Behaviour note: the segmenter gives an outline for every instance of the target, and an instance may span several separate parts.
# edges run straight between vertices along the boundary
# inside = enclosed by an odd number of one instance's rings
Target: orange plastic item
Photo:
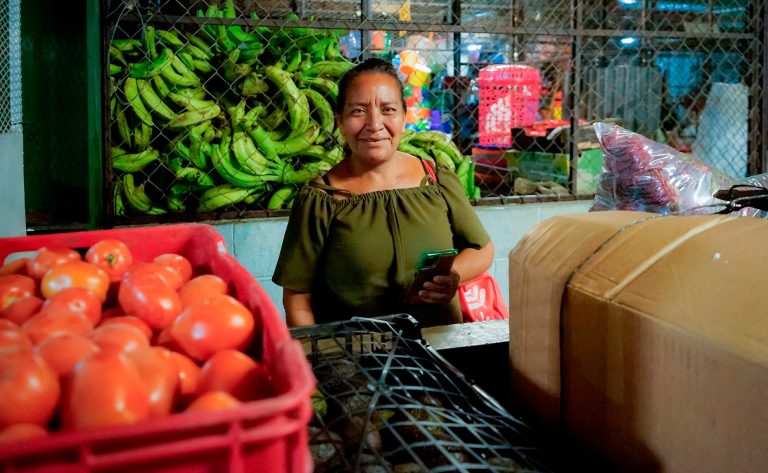
[[[211,273],[224,279],[232,290],[232,295],[249,308],[257,319],[256,335],[247,352],[267,369],[272,396],[228,409],[175,414],[133,425],[104,428],[89,432],[51,432],[48,436],[23,442],[0,445],[0,471],[32,473],[53,471],[86,473],[113,471],[117,472],[168,473],[225,471],[235,473],[264,471],[305,473],[312,470],[312,460],[308,453],[307,425],[312,414],[310,398],[315,385],[314,377],[300,344],[292,339],[280,314],[261,286],[228,252],[223,238],[213,226],[202,224],[178,224],[55,234],[0,239],[0,261],[4,261],[9,254],[34,251],[43,246],[62,246],[82,250],[104,238],[117,238],[128,245],[136,261],[149,261],[163,253],[176,253],[188,258],[196,274]]]

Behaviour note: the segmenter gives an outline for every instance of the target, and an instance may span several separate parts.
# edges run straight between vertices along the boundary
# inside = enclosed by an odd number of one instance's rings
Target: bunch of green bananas
[[[160,215],[170,212],[208,212],[233,206],[274,209],[289,207],[298,187],[343,159],[342,140],[335,126],[333,108],[338,92],[336,81],[353,65],[339,53],[338,40],[343,31],[302,28],[274,29],[258,26],[259,19],[252,14],[253,26],[247,27],[231,24],[237,13],[232,0],[225,1],[223,9],[214,4],[196,14],[204,20],[189,29],[161,29],[147,23],[134,38],[113,39],[109,47],[110,73],[111,166],[113,171],[115,215]],[[285,19],[298,20],[294,14]]]
[[[465,194],[471,199],[480,199],[480,188],[476,187],[474,174],[475,164],[471,157],[462,155],[456,144],[449,140],[446,134],[438,131],[422,131],[418,132],[408,129],[402,136],[398,150],[423,158],[432,160],[454,171],[464,187]]]

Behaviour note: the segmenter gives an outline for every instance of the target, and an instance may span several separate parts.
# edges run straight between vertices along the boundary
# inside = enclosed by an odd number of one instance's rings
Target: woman
[[[308,325],[359,316],[370,317],[398,313],[410,313],[425,326],[461,322],[460,308],[456,295],[458,285],[484,272],[493,260],[493,245],[466,198],[456,175],[448,169],[397,150],[405,125],[405,103],[402,85],[392,65],[380,59],[368,59],[350,70],[340,81],[335,113],[338,126],[348,148],[344,159],[320,179],[305,186],[294,201],[273,281],[284,288],[283,300],[288,326]],[[424,285],[419,293],[421,304],[405,304],[405,292],[414,276],[417,259],[423,251],[441,250],[454,247],[460,251],[449,274],[435,277]]]

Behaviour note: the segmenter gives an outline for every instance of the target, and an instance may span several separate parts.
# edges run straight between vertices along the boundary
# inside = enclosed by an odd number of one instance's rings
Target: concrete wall
[[[0,237],[19,236],[24,236],[26,232],[24,186],[23,163],[23,136],[21,132],[14,132],[0,135]]]
[[[490,234],[495,246],[495,259],[490,271],[499,284],[508,305],[508,254],[526,232],[539,222],[554,216],[587,211],[592,201],[581,200],[576,201],[529,204],[516,204],[493,206],[480,206],[475,208],[482,222]],[[271,277],[275,267],[287,222],[287,218],[274,218],[213,224],[224,237],[229,250],[236,258],[261,284],[283,314],[281,298],[282,289],[271,282]]]

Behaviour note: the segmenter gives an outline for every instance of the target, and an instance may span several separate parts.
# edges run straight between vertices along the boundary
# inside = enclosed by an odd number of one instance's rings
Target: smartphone
[[[406,294],[406,302],[410,304],[420,303],[421,301],[418,294],[426,281],[431,281],[434,276],[449,274],[458,253],[457,249],[449,249],[434,251],[426,251],[421,254],[417,262],[416,269],[416,273],[413,281]]]

